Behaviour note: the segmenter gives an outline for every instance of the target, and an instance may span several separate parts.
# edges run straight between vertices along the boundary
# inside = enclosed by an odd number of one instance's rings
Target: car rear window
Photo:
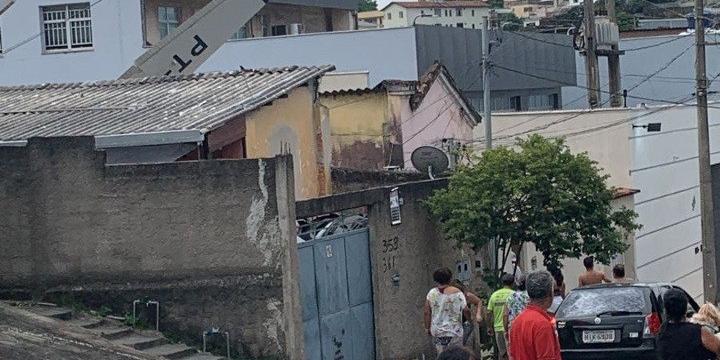
[[[652,308],[649,289],[637,287],[610,287],[606,288],[584,289],[578,289],[571,292],[563,302],[556,313],[557,318],[570,318],[592,316],[604,313],[621,312],[649,314]]]

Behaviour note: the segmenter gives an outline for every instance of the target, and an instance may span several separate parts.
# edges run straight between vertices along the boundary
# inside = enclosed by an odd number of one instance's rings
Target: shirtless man
[[[578,279],[579,287],[587,286],[589,285],[600,284],[604,282],[608,283],[612,282],[604,273],[594,270],[594,257],[590,256],[584,259],[583,261],[586,271],[580,275]]]

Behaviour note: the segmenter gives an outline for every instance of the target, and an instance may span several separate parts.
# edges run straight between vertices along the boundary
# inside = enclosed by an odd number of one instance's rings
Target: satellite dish
[[[428,174],[431,179],[434,179],[434,174],[442,173],[448,169],[449,165],[449,159],[447,155],[443,150],[433,146],[421,146],[413,151],[411,157],[411,161],[414,167],[419,171]]]

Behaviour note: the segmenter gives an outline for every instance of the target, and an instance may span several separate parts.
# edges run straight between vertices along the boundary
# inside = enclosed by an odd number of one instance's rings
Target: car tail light
[[[644,337],[650,337],[658,335],[661,325],[661,320],[659,314],[654,312],[646,316],[645,322],[645,326],[643,334]]]

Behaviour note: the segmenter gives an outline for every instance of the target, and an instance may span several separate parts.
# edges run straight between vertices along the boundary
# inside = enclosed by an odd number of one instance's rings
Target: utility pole
[[[611,97],[610,102],[612,107],[623,107],[623,95],[621,89],[620,57],[619,48],[617,44],[612,45],[610,53],[608,55],[609,92]],[[607,13],[610,22],[619,28],[616,13],[615,4],[615,0],[606,0],[607,4]]]
[[[482,38],[482,70],[483,92],[483,105],[484,115],[482,120],[485,124],[484,128],[485,130],[485,149],[492,149],[492,132],[490,95],[490,83],[489,46],[488,23],[488,16],[482,16],[482,30],[481,34]]]
[[[596,108],[599,103],[600,97],[598,60],[596,52],[594,11],[593,6],[593,0],[584,0],[584,7],[585,29],[584,33],[585,47],[585,53],[586,73],[588,93],[588,100],[590,108]]]
[[[699,177],[700,181],[700,200],[703,262],[704,296],[706,301],[717,305],[717,282],[715,248],[714,223],[710,154],[707,101],[707,87],[704,20],[704,0],[695,0],[695,27],[696,49],[696,109],[697,113]]]

